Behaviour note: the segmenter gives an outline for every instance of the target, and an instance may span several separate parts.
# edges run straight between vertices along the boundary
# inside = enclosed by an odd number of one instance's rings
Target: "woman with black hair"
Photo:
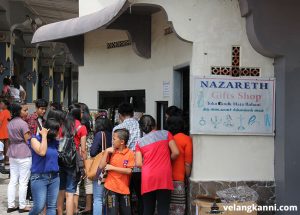
[[[88,106],[84,103],[78,103],[79,106],[80,104],[81,112],[81,124],[85,126],[87,130],[86,145],[86,157],[89,158],[90,156],[90,148],[94,139],[93,126],[92,119]],[[92,181],[85,177],[84,181],[85,197],[85,207],[81,212],[80,210],[80,214],[91,214],[92,212],[92,201],[93,189],[93,185]],[[78,206],[80,190],[79,189],[80,186],[78,184],[77,190],[74,197],[74,212],[77,213],[78,211]]]
[[[99,116],[96,118],[95,125],[95,135],[94,140],[91,147],[90,153],[91,157],[95,157],[96,156],[107,148],[111,147],[112,145],[112,125],[110,120],[104,116]],[[102,215],[104,187],[98,179],[97,179],[93,181],[93,213],[98,215]],[[105,143],[106,141],[106,146],[102,146],[102,143]],[[106,138],[105,140],[101,138]]]
[[[10,168],[10,181],[8,187],[7,193],[8,199],[8,207],[7,212],[9,213],[19,209],[19,213],[20,212],[27,212],[31,209],[26,205],[26,195],[28,187],[28,183],[30,175],[30,170],[32,162],[31,156],[31,152],[28,146],[27,142],[30,137],[30,131],[28,125],[24,120],[25,120],[28,114],[28,109],[27,105],[16,104],[11,104],[10,109],[12,118],[8,125],[9,139],[10,140],[7,154],[9,158]],[[15,198],[16,188],[19,183],[19,208],[15,207]]]
[[[47,115],[47,119],[52,118],[56,119],[59,123],[61,125],[62,125],[65,119],[67,113],[61,110],[54,109],[50,109]]]
[[[48,118],[46,121],[44,126],[38,135],[34,135],[31,139],[30,144],[32,155],[31,179],[31,190],[33,198],[33,207],[29,214],[30,215],[36,215],[42,212],[45,206],[46,206],[47,215],[56,215],[56,205],[59,189],[60,178],[59,177],[58,154],[58,144],[59,146],[58,136],[60,125],[56,119],[52,118]]]
[[[174,160],[178,157],[179,153],[178,149],[171,133],[165,130],[156,130],[156,123],[153,117],[149,115],[145,115],[141,117],[139,122],[140,128],[144,135],[137,143],[136,148],[136,167],[142,167],[142,194],[144,209],[144,215],[154,215],[156,203],[157,201],[157,210],[159,215],[169,215],[170,196],[173,189],[171,160]]]
[[[62,131],[61,138],[65,136],[70,137],[74,136],[74,140],[76,147],[76,149],[80,155],[82,159],[86,159],[86,144],[87,130],[85,126],[81,124],[82,111],[80,105],[76,104],[72,104],[74,105],[69,106],[69,111],[62,125]],[[57,205],[57,209],[58,215],[63,215],[64,198],[66,195],[66,215],[73,215],[74,211],[74,194],[76,193],[77,185],[79,181],[80,176],[76,175],[78,174],[76,170],[76,164],[74,167],[70,167],[60,166],[60,188],[58,200]]]
[[[187,180],[190,175],[191,171],[192,163],[192,158],[193,152],[192,139],[188,136],[184,134],[184,119],[180,116],[172,116],[167,119],[167,125],[168,131],[172,133],[173,137],[178,148],[181,154],[172,162],[172,173],[174,189],[171,194],[170,215],[184,215],[186,207],[186,194],[185,189]]]

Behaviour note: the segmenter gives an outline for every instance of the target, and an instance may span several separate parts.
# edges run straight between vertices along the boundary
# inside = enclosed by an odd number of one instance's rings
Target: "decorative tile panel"
[[[239,46],[233,46],[231,52],[232,57],[231,58],[231,66],[212,66],[211,69],[211,74],[214,75],[225,75],[234,77],[247,76],[256,76],[256,77],[260,76],[260,68],[256,67],[240,67],[240,53],[241,51]]]
[[[36,57],[37,55],[37,49],[35,48],[23,48],[23,57]]]
[[[238,46],[233,46],[232,49],[232,66],[237,67],[241,66],[240,65],[240,47]]]
[[[109,42],[107,44],[107,49],[109,49],[121,47],[129,46],[131,45],[131,41],[129,40],[125,40],[121,41]]]
[[[11,36],[10,31],[0,31],[0,42],[5,42],[10,43],[11,41]]]

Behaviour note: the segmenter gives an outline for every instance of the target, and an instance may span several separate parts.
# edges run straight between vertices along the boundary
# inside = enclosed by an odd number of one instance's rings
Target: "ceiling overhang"
[[[83,57],[84,53],[84,34],[97,29],[112,29],[125,30],[128,34],[128,36],[131,41],[133,49],[139,56],[146,58],[151,58],[151,15],[161,10],[161,7],[154,5],[136,4],[132,5],[126,0],[114,0],[111,4],[104,8],[94,13],[80,17],[50,24],[40,27],[34,34],[32,41],[32,43],[53,42],[61,42],[65,43],[73,57],[73,58],[78,65],[84,65],[84,61]]]

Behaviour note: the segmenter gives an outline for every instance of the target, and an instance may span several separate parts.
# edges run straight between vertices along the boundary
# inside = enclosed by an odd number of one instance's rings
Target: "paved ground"
[[[4,175],[0,173],[0,215],[5,215],[9,213],[6,213],[7,209],[7,188],[9,181],[8,175]],[[16,211],[8,214],[12,215],[19,214],[19,212],[18,211]],[[22,214],[26,215],[29,213],[23,213]],[[17,197],[16,200],[18,200],[18,196],[16,193]],[[18,204],[18,201],[15,203]]]

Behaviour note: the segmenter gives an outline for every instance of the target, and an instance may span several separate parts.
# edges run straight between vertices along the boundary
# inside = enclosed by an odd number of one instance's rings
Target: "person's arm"
[[[137,143],[136,147],[135,158],[135,166],[139,168],[141,168],[143,163],[143,160],[142,153],[141,153],[139,145]]]
[[[20,84],[20,90],[19,88],[20,92],[20,98],[23,102],[26,98],[26,92],[22,86]]]
[[[31,137],[30,131],[26,132],[24,135],[24,139],[27,144],[28,141]]]
[[[176,144],[174,140],[170,140],[169,142],[169,146],[171,153],[171,160],[175,160],[179,155],[179,151]]]
[[[136,167],[141,168],[143,163],[142,156],[141,152],[136,152],[135,155],[135,163]]]
[[[80,138],[80,151],[79,151],[82,158],[82,159],[86,159],[87,158],[86,147],[86,142],[88,133],[86,127],[84,125],[80,125],[80,126],[76,128],[76,136]]]
[[[28,141],[31,137],[31,135],[30,130],[28,125],[25,121],[21,121],[23,122],[20,122],[20,126],[21,126],[20,130],[23,135],[25,143],[28,143]]]
[[[189,137],[188,136],[186,143],[185,150],[184,148],[185,166],[185,176],[188,177],[190,176],[191,172],[193,156],[193,146],[192,139]]]
[[[114,148],[112,147],[107,148],[104,152],[104,154],[99,165],[100,170],[101,169],[104,169],[107,164],[107,159],[110,153],[111,154],[114,152]]]
[[[101,132],[97,132],[95,135],[93,142],[90,149],[90,155],[91,157],[95,157],[96,155],[102,151],[102,147],[101,145],[102,141],[102,137]]]
[[[113,171],[123,174],[131,174],[132,172],[132,168],[128,168],[116,167],[112,165],[108,164],[105,166],[105,170],[108,171]]]
[[[80,150],[82,158],[85,159],[87,158],[86,147],[86,136],[82,136],[80,139],[81,150]]]
[[[40,143],[36,138],[32,138],[31,141],[31,146],[34,151],[39,155],[41,156],[45,156],[47,151],[47,134],[49,130],[45,128],[42,128],[42,132],[41,130],[40,133],[42,137],[42,139]]]
[[[190,176],[191,172],[191,164],[187,163],[185,163],[185,176],[188,178]]]
[[[1,127],[3,122],[5,118],[5,116],[3,112],[1,113],[0,114],[0,127]]]

